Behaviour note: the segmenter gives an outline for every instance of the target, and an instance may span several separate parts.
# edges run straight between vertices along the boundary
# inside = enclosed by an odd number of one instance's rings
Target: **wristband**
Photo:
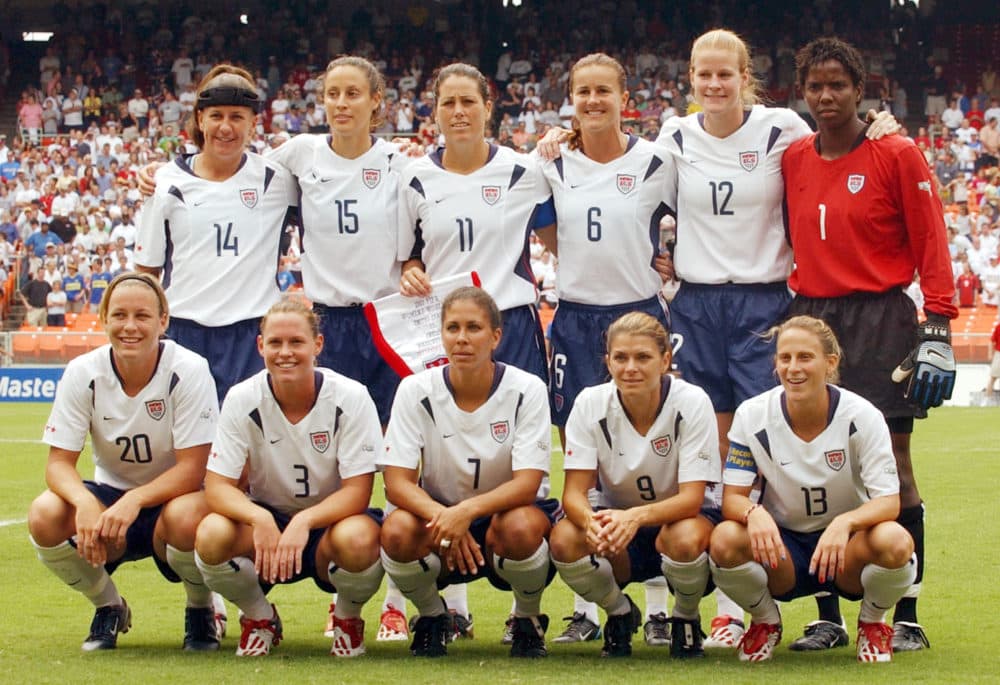
[[[759,503],[753,503],[748,509],[743,516],[742,521],[743,525],[747,525],[749,517],[753,512],[755,510],[761,506]]]

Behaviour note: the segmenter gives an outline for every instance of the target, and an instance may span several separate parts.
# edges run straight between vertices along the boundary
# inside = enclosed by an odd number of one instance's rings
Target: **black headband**
[[[220,86],[203,90],[198,94],[197,109],[202,109],[213,106],[243,106],[251,108],[255,113],[259,113],[261,109],[261,100],[255,91],[240,87],[228,86]]]

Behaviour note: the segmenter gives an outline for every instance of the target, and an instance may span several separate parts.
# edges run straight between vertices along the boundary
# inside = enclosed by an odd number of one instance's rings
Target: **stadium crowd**
[[[297,133],[327,130],[319,85],[327,60],[343,52],[369,57],[386,76],[385,116],[377,134],[413,136],[429,150],[443,141],[433,120],[434,100],[427,84],[438,65],[457,60],[486,67],[498,100],[489,136],[498,144],[529,152],[551,126],[569,127],[573,109],[566,93],[568,66],[594,47],[602,47],[627,66],[630,96],[622,120],[632,132],[654,140],[666,119],[695,111],[685,57],[688,40],[700,28],[719,23],[744,27],[754,46],[753,71],[775,105],[795,102],[793,51],[804,39],[834,30],[862,46],[869,75],[868,93],[902,122],[922,122],[913,138],[933,167],[945,205],[963,306],[979,299],[995,307],[1000,279],[997,256],[1000,123],[1000,84],[993,69],[984,70],[978,83],[948,82],[942,75],[946,66],[930,56],[921,72],[897,56],[911,53],[927,34],[913,8],[903,4],[889,17],[865,3],[861,13],[826,3],[792,22],[777,3],[708,2],[703,10],[668,15],[630,3],[584,2],[571,18],[556,14],[552,3],[526,5],[503,12],[485,7],[412,8],[403,16],[391,16],[384,8],[359,9],[345,22],[326,15],[307,17],[288,7],[242,24],[206,7],[175,9],[157,17],[145,4],[117,10],[99,3],[69,29],[69,14],[57,3],[52,16],[67,20],[67,30],[58,31],[38,63],[38,80],[21,92],[18,108],[19,136],[0,136],[0,262],[6,273],[17,268],[22,288],[42,269],[48,283],[61,276],[70,312],[98,303],[102,284],[131,265],[136,215],[142,202],[135,178],[142,165],[194,151],[186,126],[194,106],[196,83],[221,56],[249,65],[265,105],[252,146],[259,152],[278,145]],[[549,297],[554,284],[554,258],[535,249],[536,278]],[[36,293],[31,323],[43,322]],[[921,91],[909,97],[903,83],[915,84]],[[483,36],[510,37],[490,45]],[[288,269],[297,270],[294,246]]]

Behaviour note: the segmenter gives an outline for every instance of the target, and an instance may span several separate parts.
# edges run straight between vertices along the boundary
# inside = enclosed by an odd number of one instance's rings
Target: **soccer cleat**
[[[930,647],[929,641],[922,627],[917,623],[901,621],[896,621],[893,625],[894,634],[891,642],[893,652],[899,652],[916,651]]]
[[[543,614],[538,616],[526,617],[517,617],[513,618],[512,637],[510,656],[517,658],[538,658],[547,656],[544,638],[549,622],[548,616]]]
[[[810,623],[805,627],[804,634],[789,645],[789,649],[793,651],[819,651],[849,645],[849,637],[845,624],[839,625],[830,621],[818,620]]]
[[[666,616],[662,611],[658,613],[648,616],[648,619],[644,625],[644,638],[647,646],[656,647],[670,646],[671,640],[670,625],[671,619]]]
[[[507,618],[501,640],[501,644],[506,645],[511,645],[513,642],[513,635],[514,617],[511,613]]]
[[[236,656],[264,656],[268,655],[272,646],[277,646],[282,638],[282,624],[275,605],[271,604],[273,614],[272,618],[254,620],[242,615],[240,619],[241,631],[240,641],[236,649]]]
[[[780,643],[782,632],[782,627],[780,623],[770,624],[752,622],[744,634],[737,646],[740,661],[755,662],[767,660],[773,656],[774,648]]]
[[[185,631],[183,645],[184,651],[214,651],[219,649],[220,643],[214,607],[186,607],[185,612]]]
[[[453,621],[453,630],[449,640],[452,642],[460,638],[467,639],[474,639],[474,627],[473,618],[471,613],[467,616],[459,613],[455,610],[449,610]]]
[[[330,654],[339,657],[356,657],[365,654],[364,635],[365,622],[360,618],[344,618],[334,617],[334,635]]]
[[[213,592],[212,595],[214,614],[214,620],[217,636],[219,641],[226,636],[227,628],[227,608],[224,599],[220,593]]]
[[[628,595],[624,595],[630,606],[630,611],[623,615],[608,616],[604,629],[604,646],[600,656],[615,658],[632,656],[632,635],[637,632],[642,622],[641,612]]]
[[[867,663],[888,662],[892,660],[893,643],[893,628],[884,623],[868,623],[858,621],[857,658],[859,662]]]
[[[387,604],[385,609],[381,614],[379,626],[376,638],[377,641],[406,641],[409,637],[409,630],[405,615],[391,604]]]
[[[710,633],[703,643],[703,648],[734,648],[739,642],[745,631],[744,623],[739,619],[726,615],[719,615],[712,620]]]
[[[592,621],[583,613],[576,612],[572,616],[562,619],[569,621],[568,625],[560,635],[553,639],[553,642],[563,644],[596,640],[600,638],[602,633],[600,625]]]
[[[704,657],[703,642],[704,634],[701,628],[700,618],[691,620],[671,617],[671,626],[670,654],[672,658],[687,659]]]
[[[447,655],[447,644],[450,636],[453,631],[453,620],[450,614],[446,613],[436,616],[419,616],[411,630],[413,637],[410,647],[412,655],[420,657],[442,657]]]
[[[328,610],[328,614],[326,624],[324,630],[324,636],[330,638],[334,638],[334,621],[335,603],[330,603]]]
[[[86,652],[112,649],[116,648],[118,633],[127,633],[131,626],[131,611],[123,597],[120,606],[105,606],[97,609],[90,627],[90,633],[82,645],[82,650]]]

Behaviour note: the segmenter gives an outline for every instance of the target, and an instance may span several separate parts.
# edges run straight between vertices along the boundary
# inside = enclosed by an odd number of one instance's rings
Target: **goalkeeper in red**
[[[930,647],[916,616],[916,607],[924,561],[923,508],[911,465],[910,440],[915,420],[951,397],[956,372],[950,341],[950,320],[957,316],[942,205],[926,162],[913,142],[896,135],[875,142],[864,137],[865,124],[856,114],[864,91],[865,72],[861,55],[853,46],[831,37],[811,41],[797,55],[797,77],[818,132],[793,143],[783,158],[790,235],[796,265],[788,284],[796,293],[789,315],[806,314],[825,320],[845,346],[840,369],[843,386],[867,398],[882,412],[889,427],[900,483],[901,510],[898,521],[914,538],[918,560],[917,580],[895,609],[893,650],[908,651]],[[917,271],[925,300],[926,321],[919,324],[914,304],[903,292]]]

